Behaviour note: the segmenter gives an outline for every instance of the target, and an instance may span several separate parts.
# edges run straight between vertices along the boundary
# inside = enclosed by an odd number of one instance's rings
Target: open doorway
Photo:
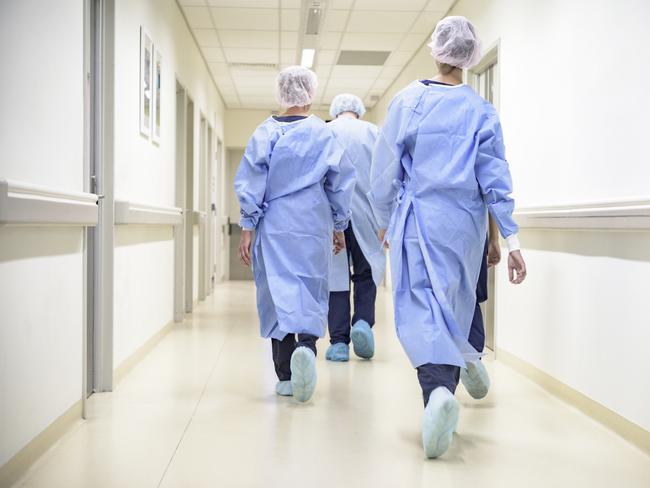
[[[468,73],[468,82],[481,96],[494,105],[497,110],[499,109],[499,43],[489,49],[479,64]],[[481,305],[484,317],[486,341],[486,347],[496,352],[495,334],[496,320],[495,300],[496,282],[496,274],[494,268],[488,269],[488,300]],[[502,264],[504,259],[502,255]]]

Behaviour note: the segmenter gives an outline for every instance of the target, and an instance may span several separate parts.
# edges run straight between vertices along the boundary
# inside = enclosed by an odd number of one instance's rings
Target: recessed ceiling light
[[[313,65],[315,54],[315,49],[303,49],[302,52],[301,62],[301,66],[307,68],[311,68]]]

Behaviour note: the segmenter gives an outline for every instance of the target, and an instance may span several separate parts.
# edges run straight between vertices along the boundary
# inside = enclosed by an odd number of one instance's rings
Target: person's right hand
[[[526,265],[522,255],[520,251],[516,250],[509,253],[508,261],[509,281],[514,284],[519,284],[523,282],[526,277]]]
[[[240,259],[246,266],[250,266],[251,262],[251,256],[250,252],[252,239],[252,231],[244,229],[241,232],[240,242],[239,247]]]
[[[345,235],[343,231],[334,231],[333,236],[333,240],[334,254],[337,255],[346,247],[345,242]]]
[[[379,241],[384,244],[384,248],[387,249],[389,248],[388,242],[384,242],[385,239],[386,229],[380,229],[377,234],[378,236]]]

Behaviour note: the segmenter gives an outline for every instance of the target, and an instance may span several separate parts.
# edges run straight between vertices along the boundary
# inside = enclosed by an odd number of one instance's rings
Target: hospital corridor
[[[0,488],[410,487],[650,487],[650,286],[650,167],[647,155],[650,62],[650,2],[633,0],[0,0]]]

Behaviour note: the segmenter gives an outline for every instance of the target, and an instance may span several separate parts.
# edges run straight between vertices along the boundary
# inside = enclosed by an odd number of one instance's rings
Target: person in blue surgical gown
[[[337,253],[345,246],[344,232],[350,219],[350,203],[354,187],[354,169],[344,149],[325,122],[308,113],[317,88],[317,75],[305,68],[294,66],[283,70],[278,77],[278,101],[286,111],[283,115],[270,117],[257,128],[248,143],[235,179],[235,190],[240,203],[242,232],[239,250],[242,261],[248,265],[252,264],[257,293],[257,303],[262,338],[271,338],[274,364],[279,381],[275,392],[305,402],[312,396],[316,383],[316,339],[325,335],[328,309],[328,282],[333,245]]]
[[[474,66],[480,59],[480,43],[473,26],[466,18],[454,16],[442,19],[437,25],[429,45],[438,68],[438,75],[431,80],[414,81],[395,96],[391,103],[373,155],[371,178],[371,199],[381,227],[380,238],[390,245],[396,328],[399,339],[418,375],[425,403],[422,425],[422,441],[426,457],[435,458],[446,452],[452,441],[459,414],[459,406],[454,394],[462,367],[469,377],[465,383],[468,390],[481,387],[487,379],[486,371],[479,359],[480,354],[469,341],[477,299],[476,290],[481,261],[484,256],[489,211],[509,247],[508,265],[511,283],[519,284],[525,279],[526,270],[517,239],[518,227],[513,219],[514,201],[510,196],[512,185],[509,168],[505,158],[502,130],[495,108],[462,82],[462,70]]]
[[[330,115],[335,119],[328,125],[344,146],[356,170],[356,183],[351,208],[352,215],[350,226],[345,230],[346,251],[334,256],[330,280],[329,331],[331,344],[326,353],[326,359],[333,361],[349,361],[349,344],[352,340],[355,355],[369,360],[374,354],[374,339],[372,328],[375,322],[375,303],[378,285],[382,282],[385,272],[386,260],[382,244],[376,239],[379,228],[367,195],[370,188],[370,169],[373,149],[377,139],[378,129],[374,124],[361,120],[366,110],[360,97],[350,94],[339,94],[334,98],[330,107]],[[351,318],[350,293],[350,279],[354,285],[354,313]],[[350,262],[354,271],[350,276]]]

